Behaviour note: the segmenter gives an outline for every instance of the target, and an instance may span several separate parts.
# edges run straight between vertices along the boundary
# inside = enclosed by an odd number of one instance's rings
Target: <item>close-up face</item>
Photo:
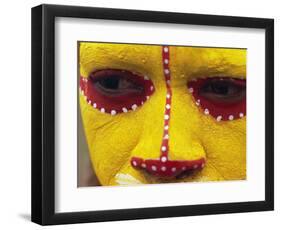
[[[79,68],[79,99],[82,124],[85,135],[92,167],[100,185],[120,185],[210,181],[239,180],[246,180],[246,49],[195,47],[160,45],[119,44],[86,42],[78,42]]]

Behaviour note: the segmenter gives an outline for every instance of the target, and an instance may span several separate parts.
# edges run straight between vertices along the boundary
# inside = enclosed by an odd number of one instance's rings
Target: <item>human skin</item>
[[[137,45],[79,42],[79,61],[80,77],[89,81],[91,74],[97,71],[109,69],[118,70],[123,70],[135,73],[139,76],[148,76],[153,84],[153,92],[143,104],[124,112],[101,112],[101,109],[88,102],[84,92],[80,91],[80,106],[84,129],[89,149],[91,162],[101,185],[120,185],[194,181],[242,180],[246,178],[246,116],[244,111],[243,116],[219,121],[210,114],[206,114],[201,106],[196,105],[196,98],[189,90],[188,84],[196,79],[213,78],[246,79],[246,49],[231,49],[169,46],[169,56],[170,88],[172,92],[171,105],[169,117],[169,128],[168,155],[169,161],[186,162],[195,162],[202,159],[204,163],[200,164],[200,169],[192,170],[183,177],[154,175],[150,171],[141,169],[132,165],[132,159],[158,159],[161,155],[161,148],[163,139],[164,123],[167,89],[163,64],[163,46],[151,45]]]

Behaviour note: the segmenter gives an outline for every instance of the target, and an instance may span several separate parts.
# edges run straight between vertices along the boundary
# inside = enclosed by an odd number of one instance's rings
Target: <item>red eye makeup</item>
[[[237,119],[244,117],[246,114],[246,81],[247,80],[243,79],[224,77],[212,77],[208,78],[201,78],[193,80],[188,82],[188,88],[189,92],[193,95],[196,105],[200,107],[205,115],[210,115],[218,121],[225,121]]]
[[[86,98],[88,104],[99,110],[103,113],[109,113],[112,115],[119,113],[125,113],[131,110],[136,110],[139,106],[143,105],[146,100],[148,100],[155,90],[152,81],[146,76],[142,76],[132,72],[125,70],[109,69],[105,69],[96,71],[90,74],[88,78],[80,77],[80,88],[81,92]]]

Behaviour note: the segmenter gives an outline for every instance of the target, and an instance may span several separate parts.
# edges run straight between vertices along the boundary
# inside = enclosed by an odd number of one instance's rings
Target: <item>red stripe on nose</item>
[[[171,112],[172,93],[171,86],[171,78],[169,65],[170,61],[169,48],[168,46],[163,46],[162,49],[162,58],[163,70],[166,88],[166,99],[164,117],[164,126],[163,133],[162,142],[160,150],[160,157],[166,159],[168,159],[169,147],[169,127]]]

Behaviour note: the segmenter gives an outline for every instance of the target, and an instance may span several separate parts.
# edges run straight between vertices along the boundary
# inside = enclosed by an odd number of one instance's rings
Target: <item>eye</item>
[[[199,96],[204,97],[209,100],[214,102],[215,103],[236,103],[244,99],[246,95],[246,86],[244,83],[244,81],[225,78],[225,79],[221,78],[219,79],[214,79],[206,80],[203,84],[199,89],[199,93],[198,91]]]
[[[141,82],[137,81],[137,76],[136,76],[131,73],[127,71],[109,70],[104,70],[91,74],[90,77],[95,87],[99,92],[108,96],[112,96],[112,97],[131,94],[138,94],[140,95],[144,93],[144,84]]]
[[[198,79],[194,81],[190,81],[188,84],[189,91],[192,92],[196,105],[200,106],[203,110],[202,112],[206,114],[215,117],[217,121],[226,120],[231,120],[241,118],[246,115],[246,80],[242,79],[225,77],[213,77],[209,78],[203,79]]]
[[[145,102],[154,91],[154,87],[152,81],[146,76],[142,76],[131,72],[126,70],[108,69],[96,71],[90,74],[88,78],[81,77],[80,83],[80,87],[87,99],[88,104],[92,105],[95,108],[100,110],[101,112],[110,113],[114,115],[118,113],[127,112],[130,110],[135,110]]]

